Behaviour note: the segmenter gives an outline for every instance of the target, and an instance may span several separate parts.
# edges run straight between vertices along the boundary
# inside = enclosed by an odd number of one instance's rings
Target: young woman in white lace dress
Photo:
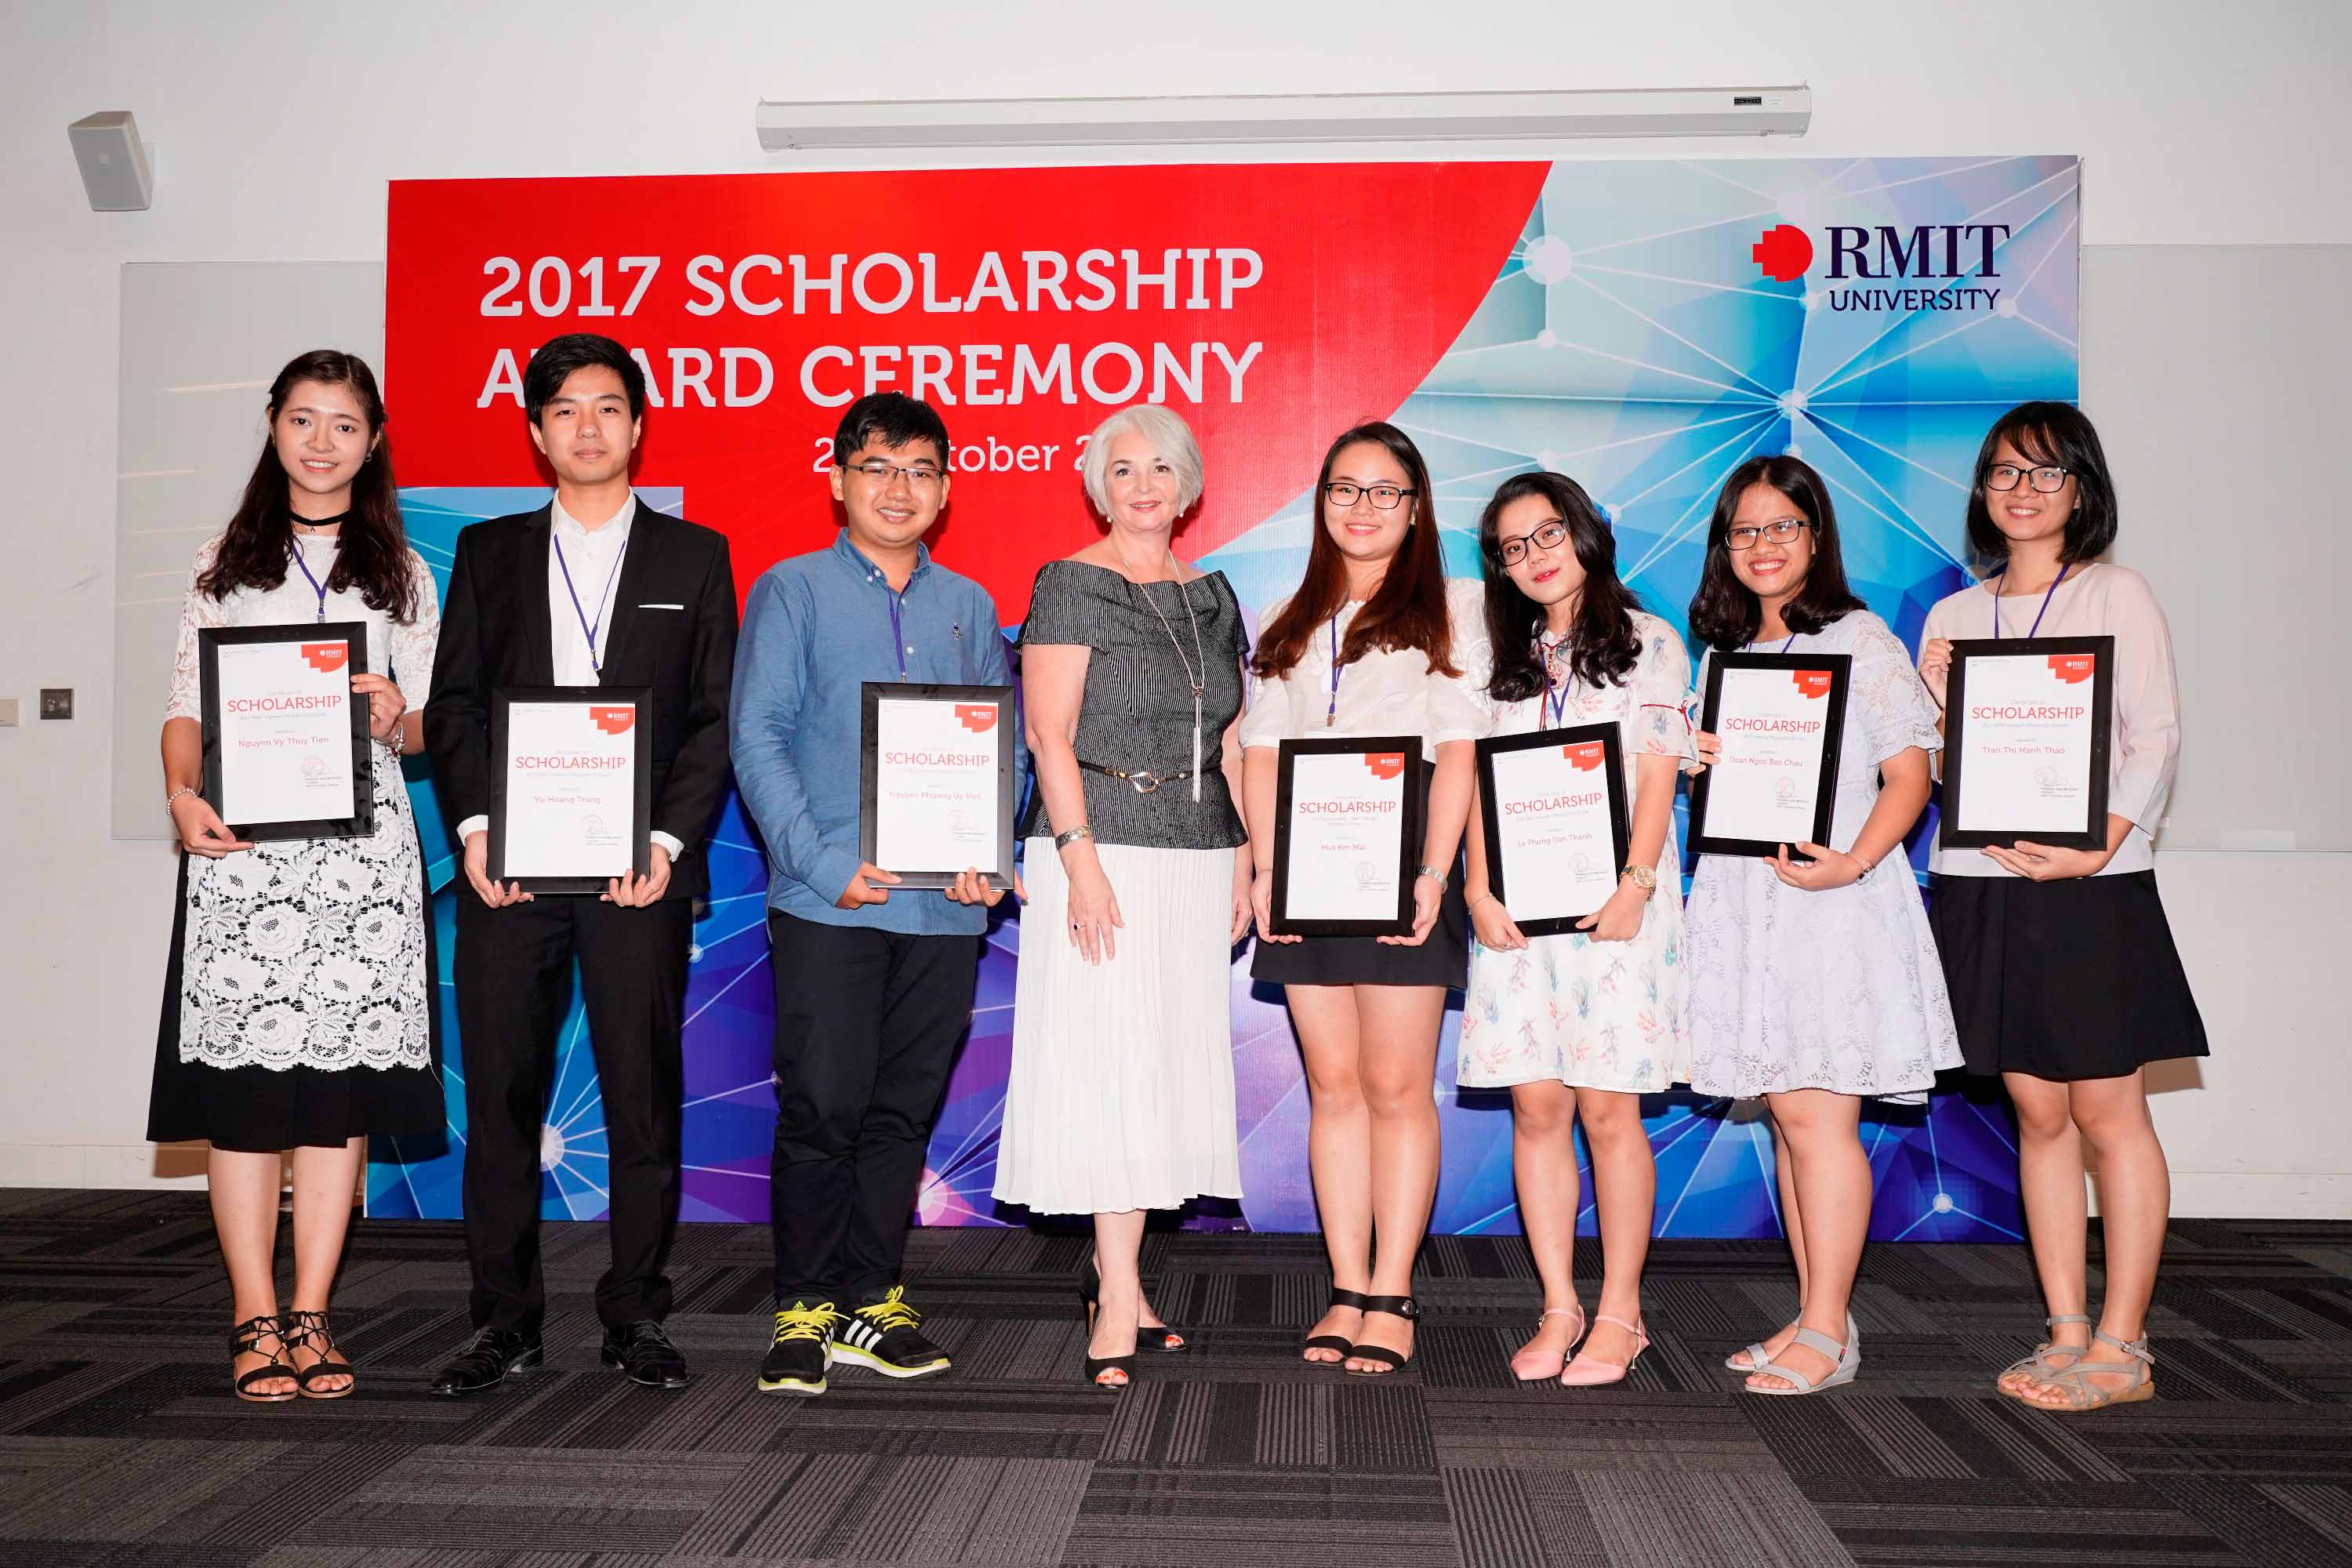
[[[1853,660],[1829,843],[1784,845],[1774,858],[1713,855],[1701,858],[1686,910],[1693,1088],[1702,1094],[1764,1098],[1770,1110],[1782,1215],[1798,1271],[1800,1319],[1730,1359],[1753,1393],[1790,1395],[1853,1380],[1861,1356],[1848,1300],[1869,1226],[1874,1180],[1858,1132],[1862,1099],[1923,1102],[1937,1070],[1960,1065],[1958,1035],[1921,897],[1902,845],[1928,798],[1928,753],[1940,746],[1933,708],[1901,642],[1847,587],[1829,489],[1817,471],[1783,455],[1745,462],[1727,478],[1717,500],[1689,626],[1708,655],[1747,650],[1845,655]],[[1720,757],[1717,737],[1697,737],[1702,764]]]
[[[422,750],[420,717],[439,624],[433,578],[404,540],[375,378],[361,359],[318,350],[287,364],[268,395],[269,439],[229,526],[199,548],[184,611],[162,748],[167,807],[184,849],[147,1132],[156,1142],[208,1139],[210,1200],[234,1295],[233,1377],[238,1396],[256,1401],[341,1397],[354,1386],[326,1312],[367,1136],[436,1131],[445,1120],[436,1062],[422,856],[398,757]],[[314,623],[363,621],[369,669],[352,683],[370,707],[375,827],[368,837],[247,843],[236,839],[203,796],[199,633],[202,628]],[[289,1312],[281,1319],[273,1267],[282,1153],[293,1151],[295,1275]]]

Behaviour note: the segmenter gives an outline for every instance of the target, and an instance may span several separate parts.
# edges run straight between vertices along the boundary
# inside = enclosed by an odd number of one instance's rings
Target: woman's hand
[[[2087,849],[2042,845],[2020,838],[2011,847],[1985,847],[1982,853],[2007,869],[2034,881],[2051,881],[2091,877],[2105,868],[2115,852],[2111,849]]]
[[[1254,891],[1255,879],[1246,848],[1235,852],[1235,866],[1232,887],[1231,913],[1228,942],[1230,945],[1239,942],[1251,927],[1255,917]]]
[[[1271,932],[1271,905],[1273,877],[1270,868],[1255,872],[1252,881],[1251,899],[1257,940],[1263,942],[1296,942],[1302,939],[1297,934],[1276,935]]]
[[[1948,638],[1937,637],[1926,640],[1921,648],[1918,670],[1923,681],[1940,710],[1946,706],[1948,679],[1953,646]]]
[[[220,858],[230,853],[253,848],[252,843],[236,839],[202,795],[191,793],[179,795],[171,805],[170,813],[184,850],[207,858]]]
[[[1383,944],[1416,947],[1423,943],[1436,921],[1442,905],[1444,886],[1437,878],[1423,873],[1416,876],[1413,887],[1415,913],[1411,931],[1404,936],[1380,936],[1374,940]]]
[[[1698,760],[1696,764],[1685,763],[1682,770],[1694,776],[1720,761],[1720,743],[1719,737],[1708,731],[1696,731],[1693,737]]]
[[[1469,903],[1469,912],[1478,943],[1491,951],[1521,951],[1528,946],[1528,940],[1516,925],[1503,903],[1489,893],[1481,892],[1473,896]]]
[[[1812,861],[1809,866],[1791,859],[1788,844],[1779,846],[1774,858],[1765,863],[1779,879],[1788,885],[1806,891],[1823,891],[1848,886],[1859,880],[1868,869],[1858,858],[1810,842],[1801,842],[1796,848]]]
[[[1585,932],[1595,942],[1627,942],[1639,933],[1649,894],[1632,879],[1621,878],[1619,884],[1600,910],[1578,921],[1577,929]]]
[[[352,689],[355,695],[364,695],[369,706],[369,726],[372,736],[380,743],[395,745],[398,727],[406,709],[404,698],[391,679],[380,674],[363,673],[351,677]]]
[[[1124,926],[1110,883],[1097,861],[1090,856],[1068,872],[1068,938],[1090,965],[1115,958],[1115,931]]]

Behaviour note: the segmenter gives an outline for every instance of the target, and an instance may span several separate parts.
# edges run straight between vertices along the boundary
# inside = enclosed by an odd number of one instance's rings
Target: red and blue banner
[[[1967,580],[1962,520],[1972,457],[1987,426],[2016,401],[2078,395],[2077,162],[2043,158],[1139,167],[399,183],[391,191],[385,381],[412,539],[442,573],[465,522],[538,504],[547,492],[522,421],[520,373],[533,346],[563,331],[606,332],[643,359],[652,395],[637,479],[648,501],[729,533],[740,588],[780,556],[829,545],[837,523],[824,477],[839,410],[864,391],[906,390],[938,405],[955,442],[953,501],[930,542],[940,561],[982,583],[1014,626],[1036,568],[1097,537],[1076,473],[1085,435],[1113,407],[1149,399],[1181,412],[1202,442],[1208,487],[1177,548],[1259,605],[1296,586],[1312,523],[1307,493],[1329,437],[1363,417],[1389,417],[1412,432],[1430,462],[1450,570],[1477,574],[1476,512],[1501,479],[1539,466],[1577,477],[1612,517],[1622,571],[1650,607],[1678,624],[1696,584],[1712,498],[1727,470],[1755,453],[1797,452],[1830,480],[1855,588],[1907,640],[1935,600]],[[698,922],[688,1022],[687,1218],[763,1219],[772,1116],[763,863],[740,807],[730,802],[711,847],[712,900]],[[1866,1114],[1881,1237],[1990,1240],[2019,1232],[2013,1133],[1996,1099],[1962,1091]],[[1253,989],[1241,963],[1231,993],[1245,1199],[1193,1223],[1311,1230],[1301,1066],[1277,993]],[[1021,925],[1009,909],[992,929],[974,1021],[940,1119],[917,1215],[925,1223],[1022,1223],[990,1201]],[[1741,1108],[1684,1094],[1652,1103],[1662,1235],[1769,1236],[1780,1230],[1769,1141]],[[1445,1149],[1433,1230],[1515,1230],[1506,1097],[1454,1090],[1451,1012],[1436,1083]],[[542,1163],[548,1214],[589,1218],[604,1210],[601,1106],[578,1007],[564,1026]],[[450,1127],[446,1143],[381,1145],[369,1173],[371,1212],[444,1217],[457,1214],[465,1049],[446,1004]],[[413,785],[433,869],[446,992],[454,862],[428,782]]]

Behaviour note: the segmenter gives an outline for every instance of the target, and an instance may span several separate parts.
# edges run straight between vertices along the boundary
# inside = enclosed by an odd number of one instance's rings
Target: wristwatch
[[[1441,891],[1444,890],[1449,884],[1446,872],[1439,868],[1424,864],[1417,868],[1417,876],[1433,879],[1440,884]]]
[[[1632,879],[1646,895],[1654,892],[1657,883],[1657,877],[1654,866],[1635,864],[1625,867],[1622,877]]]

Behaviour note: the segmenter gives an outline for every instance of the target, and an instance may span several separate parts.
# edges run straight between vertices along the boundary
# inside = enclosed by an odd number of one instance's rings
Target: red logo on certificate
[[[626,705],[606,706],[591,705],[587,710],[589,717],[598,729],[608,735],[620,735],[633,727],[635,717],[635,707]]]
[[[1810,700],[1825,699],[1830,692],[1832,676],[1829,670],[1796,670],[1791,674],[1801,697]]]
[[[997,711],[994,704],[954,704],[954,715],[966,730],[974,733],[982,733],[995,726]]]
[[[306,643],[299,646],[300,655],[312,668],[321,673],[328,673],[343,668],[349,660],[349,644],[340,641],[320,643]]]
[[[1369,752],[1364,754],[1364,761],[1370,772],[1378,779],[1389,780],[1400,777],[1403,772],[1404,755],[1400,752]]]
[[[1601,766],[1604,759],[1604,747],[1601,742],[1589,742],[1567,745],[1562,748],[1564,757],[1577,771],[1593,771]]]
[[[2096,654],[2051,655],[2047,662],[2056,679],[2064,684],[2076,684],[2092,679],[2095,672]]]

